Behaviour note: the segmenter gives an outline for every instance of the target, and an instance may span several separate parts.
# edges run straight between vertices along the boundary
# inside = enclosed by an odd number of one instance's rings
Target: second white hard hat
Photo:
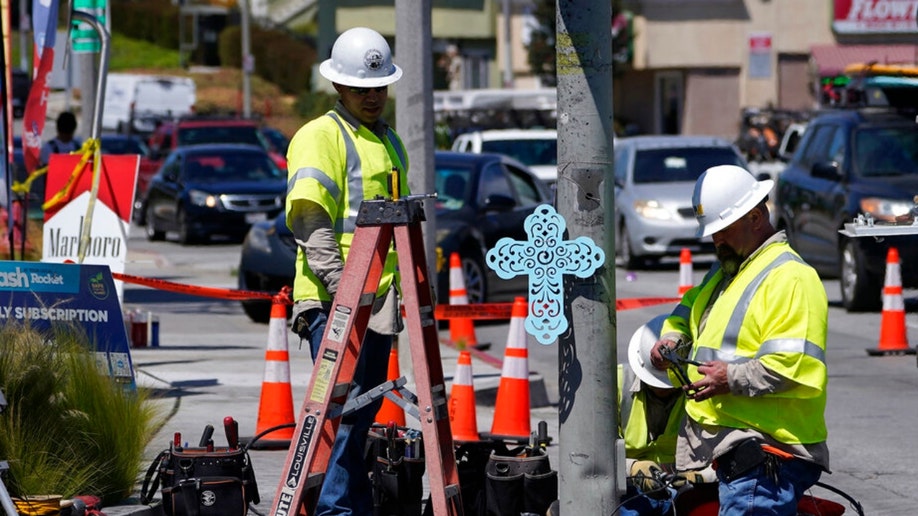
[[[363,27],[357,27],[348,30],[341,34],[334,43],[330,58],[321,63],[319,70],[322,76],[334,83],[355,87],[380,87],[394,83],[402,76],[402,69],[392,62],[391,50],[385,39],[376,31]]]
[[[659,339],[663,323],[668,315],[664,314],[657,316],[639,328],[632,336],[629,344],[628,353],[629,364],[636,375],[645,383],[651,386],[661,388],[674,388],[666,371],[657,369],[651,364],[650,353],[654,345]],[[623,387],[627,389],[628,385]]]
[[[757,206],[769,194],[775,182],[770,179],[759,181],[749,172],[741,167],[733,165],[719,165],[707,169],[696,181],[692,199],[693,208],[699,227],[695,237],[705,237],[724,229]]]

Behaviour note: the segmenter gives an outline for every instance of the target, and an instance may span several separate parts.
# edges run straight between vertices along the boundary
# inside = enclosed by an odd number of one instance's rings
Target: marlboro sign
[[[80,243],[87,221],[91,219],[90,237],[81,263],[107,265],[112,272],[124,273],[131,213],[140,156],[124,155],[103,156],[97,198],[92,203],[91,194],[93,172],[92,160],[87,161],[81,169],[76,168],[82,158],[76,154],[54,154],[50,157],[46,187],[46,201],[54,199],[56,204],[45,207],[42,249],[42,261],[52,263],[80,262],[78,254]],[[118,281],[116,286],[121,299],[122,282]],[[91,217],[86,219],[90,209]]]
[[[918,0],[834,0],[834,18],[832,26],[834,31],[841,34],[913,33],[918,33],[918,17],[916,13],[918,9]]]

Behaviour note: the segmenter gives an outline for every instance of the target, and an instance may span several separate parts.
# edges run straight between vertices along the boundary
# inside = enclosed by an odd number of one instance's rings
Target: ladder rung
[[[457,484],[451,484],[444,487],[444,493],[447,499],[453,498],[459,495],[461,491],[460,490],[460,486]]]
[[[350,382],[343,382],[335,385],[332,391],[331,397],[336,398],[344,396],[348,393],[351,385]]]

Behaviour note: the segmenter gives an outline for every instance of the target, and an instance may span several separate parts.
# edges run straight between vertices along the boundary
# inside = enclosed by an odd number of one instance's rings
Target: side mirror
[[[834,181],[838,181],[842,179],[841,173],[838,167],[838,163],[834,161],[826,161],[820,162],[814,164],[811,170],[812,176],[817,178],[826,179]]]

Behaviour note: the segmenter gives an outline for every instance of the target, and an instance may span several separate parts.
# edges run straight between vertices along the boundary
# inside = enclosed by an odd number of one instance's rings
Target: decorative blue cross
[[[540,205],[525,221],[525,230],[529,237],[528,241],[518,241],[506,237],[499,240],[494,248],[487,253],[487,264],[503,279],[510,279],[521,274],[529,275],[528,315],[525,321],[525,329],[544,345],[550,344],[569,327],[563,312],[563,274],[573,274],[581,278],[589,277],[604,263],[605,257],[603,250],[595,245],[591,239],[583,236],[567,241],[562,240],[566,227],[566,221],[549,205]]]

